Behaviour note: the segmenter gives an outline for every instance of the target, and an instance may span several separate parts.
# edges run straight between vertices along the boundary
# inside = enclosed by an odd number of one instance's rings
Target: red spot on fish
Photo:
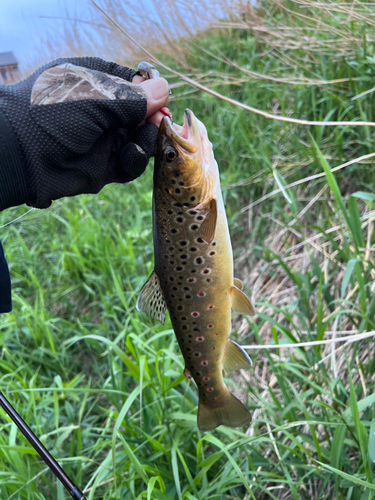
[[[209,328],[213,328],[213,325],[212,324],[208,324],[207,327]]]
[[[208,376],[204,377],[204,381],[209,381],[210,379],[210,377],[206,377]]]
[[[198,352],[195,352],[194,355],[195,357],[199,357],[202,355]]]
[[[208,365],[208,361],[205,360],[204,362],[203,360],[201,364],[204,366],[207,366]]]
[[[206,269],[202,272],[205,274],[209,274],[210,270],[208,269]]]
[[[211,280],[212,279],[208,278],[207,277],[206,282],[210,282]]]
[[[192,297],[189,295],[184,296],[187,298],[185,299],[189,299]]]
[[[198,317],[199,315],[199,313],[195,311],[190,314],[194,317]]]
[[[214,307],[214,305],[209,305],[209,309],[213,309]]]
[[[203,337],[197,337],[197,341],[201,342],[205,339]]]
[[[190,278],[189,277],[188,282],[192,283],[196,281],[195,278]]]
[[[205,293],[204,292],[200,292],[198,295],[201,297],[204,297],[205,295]]]
[[[209,387],[207,390],[209,392],[211,392],[215,389],[213,387]]]

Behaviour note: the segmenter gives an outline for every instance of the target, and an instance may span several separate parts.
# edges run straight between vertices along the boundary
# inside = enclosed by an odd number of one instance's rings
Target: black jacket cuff
[[[0,242],[0,313],[6,313],[12,311],[11,294],[11,284],[8,267],[5,259],[2,247]]]
[[[17,206],[27,202],[31,199],[31,191],[28,185],[26,168],[22,153],[16,136],[4,112],[0,108],[0,211],[13,206]]]

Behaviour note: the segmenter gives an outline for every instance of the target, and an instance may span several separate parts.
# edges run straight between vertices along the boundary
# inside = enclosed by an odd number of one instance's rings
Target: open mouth
[[[163,121],[166,127],[166,131],[169,136],[181,147],[187,152],[193,154],[197,152],[198,148],[194,143],[199,144],[198,137],[199,139],[198,129],[195,117],[193,113],[188,109],[186,109],[184,115],[184,122],[182,126],[175,124],[173,124],[166,116]]]

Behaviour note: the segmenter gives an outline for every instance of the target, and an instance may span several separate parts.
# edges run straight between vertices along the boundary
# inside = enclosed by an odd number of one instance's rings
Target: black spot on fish
[[[176,182],[173,178],[171,181],[171,184],[176,184]]]
[[[172,234],[176,234],[178,232],[177,229],[173,228],[172,227],[171,232]]]
[[[192,196],[191,198],[190,196],[190,201],[194,202],[196,198],[194,197],[196,196]]]
[[[180,244],[182,246],[186,246],[187,244],[188,243],[184,240],[185,241],[181,241]]]
[[[201,215],[200,215],[196,217],[197,222],[198,221],[201,221],[205,218]]]
[[[200,238],[198,238],[195,240],[199,243],[204,243],[204,240],[203,239],[199,237]]]
[[[175,193],[179,194],[180,192],[181,194],[181,190],[178,188],[176,188],[175,191]]]
[[[194,224],[190,226],[190,230],[193,231],[194,231],[198,230],[199,226],[196,224]]]
[[[167,212],[170,216],[171,214],[172,216],[173,212],[172,210],[168,210],[168,212]]]
[[[195,247],[193,247],[191,248],[190,249],[191,252],[196,252],[197,250],[197,248]]]
[[[183,223],[184,221],[183,217],[177,217],[176,220],[178,223]]]

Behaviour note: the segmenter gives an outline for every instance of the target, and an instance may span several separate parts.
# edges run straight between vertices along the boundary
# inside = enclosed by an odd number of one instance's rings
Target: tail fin
[[[202,431],[207,431],[212,430],[221,425],[225,425],[231,427],[238,427],[248,425],[252,419],[249,411],[240,400],[239,400],[227,390],[226,391],[223,396],[212,401],[203,402],[201,398],[199,399],[198,414],[198,428]]]

